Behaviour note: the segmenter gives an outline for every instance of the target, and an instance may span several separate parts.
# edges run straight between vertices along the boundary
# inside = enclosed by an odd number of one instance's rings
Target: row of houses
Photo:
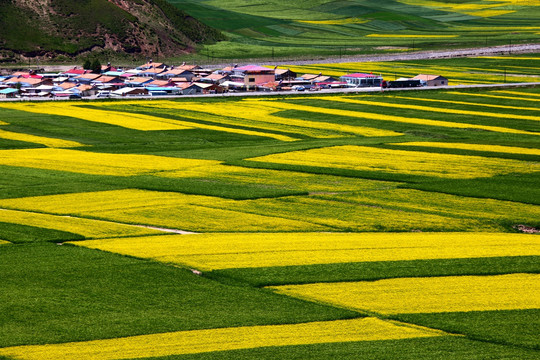
[[[0,98],[19,97],[50,97],[79,98],[92,96],[103,97],[119,97],[148,95],[152,96],[169,95],[188,95],[245,91],[316,90],[322,88],[357,87],[380,87],[385,84],[381,75],[356,73],[344,75],[338,78],[317,74],[299,74],[289,69],[282,69],[253,65],[239,66],[235,65],[221,69],[208,69],[195,65],[170,66],[166,64],[150,61],[134,69],[115,68],[109,64],[102,66],[101,73],[94,73],[89,70],[74,68],[63,72],[53,73],[30,71],[21,71],[0,77]]]

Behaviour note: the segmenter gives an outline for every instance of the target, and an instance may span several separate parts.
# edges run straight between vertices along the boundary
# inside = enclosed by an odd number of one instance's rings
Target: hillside
[[[115,52],[140,56],[168,56],[192,51],[197,44],[216,41],[223,38],[220,33],[176,8],[164,0],[82,0],[78,1],[64,0],[0,0],[0,60],[7,61],[17,59],[21,56],[28,57],[54,58],[60,55],[73,56],[91,51],[111,50]]]
[[[368,53],[403,52],[411,51],[456,48],[484,47],[523,43],[540,43],[538,20],[540,13],[540,2],[528,0],[450,0],[438,1],[416,0],[334,0],[292,1],[278,0],[269,1],[257,0],[167,0],[172,4],[204,22],[223,31],[230,40],[208,46],[203,52],[215,58],[229,58],[236,59],[260,57],[277,57],[296,58],[331,55],[335,56]]]

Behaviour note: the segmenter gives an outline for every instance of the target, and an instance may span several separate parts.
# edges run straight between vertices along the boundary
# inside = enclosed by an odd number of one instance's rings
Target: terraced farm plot
[[[279,154],[247,159],[251,161],[306,166],[321,166],[344,169],[364,171],[378,171],[392,173],[462,179],[485,177],[515,173],[525,173],[536,172],[540,170],[537,164],[517,161],[470,156],[428,153],[412,151],[391,150],[358,146],[342,146]]]
[[[41,169],[66,171],[86,174],[120,176],[138,175],[164,171],[173,171],[217,164],[215,161],[171,158],[148,155],[115,154],[97,153],[84,151],[61,149],[26,149],[22,150],[0,150],[0,165],[20,166]]]
[[[174,235],[162,236],[79,241],[76,245],[144,258],[149,258],[164,262],[190,266],[198,269],[207,270],[302,265],[327,264],[362,262],[395,261],[437,259],[479,258],[513,256],[540,256],[540,241],[536,235],[479,233],[323,233],[283,233],[235,234],[201,234],[185,236]]]
[[[418,327],[409,327],[375,318],[362,318],[359,319],[289,325],[239,327],[205,330],[199,330],[138,336],[136,337],[88,342],[35,346],[16,347],[0,349],[0,355],[13,356],[23,360],[66,360],[71,359],[75,356],[81,360],[99,358],[103,360],[112,360],[177,355],[273,346],[299,345],[323,343],[387,340],[444,336],[444,333]]]
[[[399,314],[447,312],[503,310],[530,309],[540,309],[540,301],[537,294],[540,289],[539,274],[510,274],[494,276],[471,276],[449,277],[415,278],[390,279],[373,282],[314,284],[278,287],[272,288],[281,293],[322,302],[335,304],[343,307],[387,315]]]
[[[130,225],[104,221],[66,216],[61,216],[39,213],[2,209],[0,212],[0,222],[18,225],[22,225],[66,232],[74,236],[79,235],[85,238],[96,238],[124,236],[138,236],[154,234],[159,234],[159,231]],[[12,241],[18,242],[17,234],[13,234],[14,237]]]

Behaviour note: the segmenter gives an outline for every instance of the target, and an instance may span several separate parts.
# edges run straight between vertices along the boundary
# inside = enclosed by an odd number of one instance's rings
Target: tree
[[[92,62],[88,59],[86,59],[83,65],[83,69],[87,70],[91,70],[92,68]]]
[[[93,73],[98,74],[102,73],[101,72],[101,64],[99,60],[97,59],[95,59],[92,63],[91,69]]]

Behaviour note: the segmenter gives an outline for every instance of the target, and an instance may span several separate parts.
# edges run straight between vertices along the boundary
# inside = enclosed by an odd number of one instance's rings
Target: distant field
[[[171,3],[207,24],[223,31],[229,40],[205,47],[201,54],[209,59],[240,59],[265,57],[296,58],[313,55],[330,55],[339,56],[362,53],[401,52],[406,51],[504,45],[523,43],[534,43],[539,41],[540,26],[534,20],[540,17],[540,7],[537,1],[523,0],[459,0],[451,1],[395,0],[380,1],[370,0],[347,0],[341,1],[325,0],[292,2],[280,0],[271,2],[258,0],[241,1],[193,0],[167,0]]]
[[[537,301],[540,247],[540,113],[540,88],[387,92],[360,94],[195,98],[80,102],[0,103],[0,163],[0,325],[0,360],[103,359],[319,359],[399,359],[537,359],[540,346],[537,335],[540,306]],[[364,24],[318,18],[326,25]]]
[[[346,74],[358,72],[378,74],[382,75],[385,80],[390,81],[402,78],[410,78],[420,74],[432,74],[441,75],[449,79],[449,85],[455,85],[503,83],[540,82],[540,54],[508,55],[501,56],[491,56],[464,58],[440,59],[406,61],[378,62],[317,64],[305,65],[284,65],[279,67],[297,72],[299,77],[303,74],[316,74],[320,73],[337,78]],[[491,105],[481,104],[484,106],[497,107],[504,109],[505,105]],[[432,106],[434,102],[427,98],[427,106]],[[528,108],[534,108],[534,104],[530,103]],[[512,94],[506,94],[507,98]]]

